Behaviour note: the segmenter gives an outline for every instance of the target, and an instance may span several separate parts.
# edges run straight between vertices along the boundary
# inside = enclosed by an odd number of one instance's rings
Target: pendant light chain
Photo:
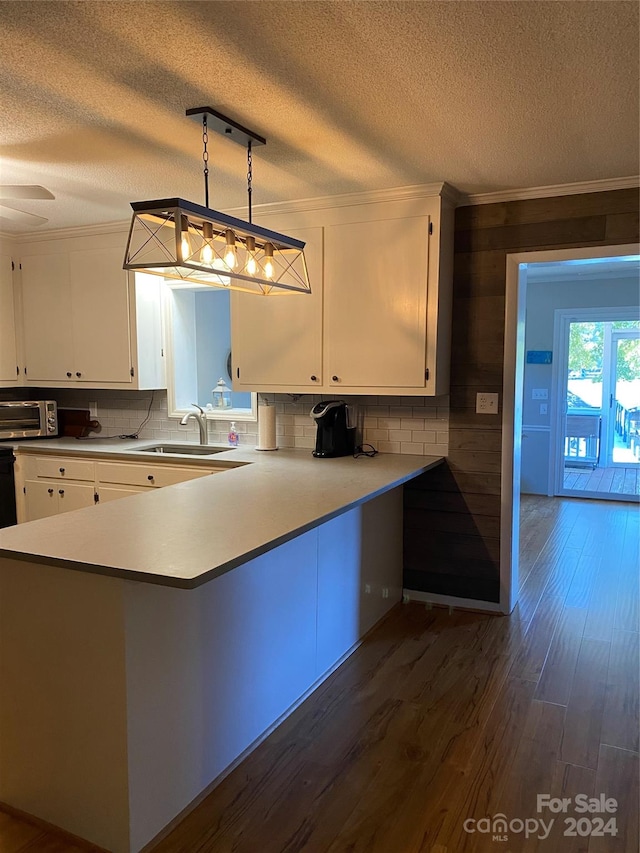
[[[247,182],[248,204],[248,222],[252,224],[252,143],[250,138],[247,143]]]
[[[206,113],[203,116],[203,133],[202,137],[203,141],[203,157],[204,171],[205,193],[205,207],[209,209],[209,190],[208,179],[209,173],[208,162],[209,158],[207,146],[208,144],[208,135],[207,118]]]

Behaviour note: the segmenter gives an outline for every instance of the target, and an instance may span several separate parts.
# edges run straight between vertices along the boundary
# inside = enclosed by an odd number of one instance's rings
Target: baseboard
[[[406,589],[403,589],[403,602],[407,603],[412,601],[423,602],[427,604],[454,609],[469,610],[479,612],[504,614],[499,603],[476,600]]]
[[[3,812],[17,819],[43,830],[43,831],[55,836],[70,847],[75,847],[88,852],[86,853],[110,853],[104,848],[96,845],[42,819],[14,807],[4,802],[0,801],[0,812]],[[35,850],[33,843],[28,846]]]

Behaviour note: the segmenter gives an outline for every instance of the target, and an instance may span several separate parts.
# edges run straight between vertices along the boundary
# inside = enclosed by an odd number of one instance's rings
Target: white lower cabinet
[[[72,510],[93,506],[95,502],[95,489],[93,484],[61,482],[43,479],[29,480],[25,481],[26,511],[26,517],[22,520],[31,521],[48,517]]]
[[[85,458],[23,454],[18,451],[18,463],[16,467],[16,491],[18,522],[30,521],[127,497],[219,472],[222,468],[167,465],[163,462],[121,462],[99,457]]]
[[[101,483],[97,489],[99,503],[103,503],[142,493],[153,490],[150,488],[123,486],[108,486]]]

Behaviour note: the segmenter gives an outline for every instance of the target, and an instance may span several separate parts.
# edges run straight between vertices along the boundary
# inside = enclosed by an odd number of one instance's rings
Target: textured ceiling
[[[268,144],[254,155],[254,204],[444,180],[469,193],[629,176],[638,174],[638,6],[637,2],[538,0],[447,2],[386,2],[350,0],[295,2],[248,0],[241,2],[0,2],[0,112],[0,183],[40,183],[55,193],[56,201],[22,201],[15,206],[49,218],[49,228],[127,219],[131,200],[179,196],[203,203],[200,128],[184,116],[184,109],[208,104],[267,137]],[[215,135],[211,146],[212,208],[227,209],[245,204],[245,152],[238,146]],[[1,219],[0,230],[11,230]]]

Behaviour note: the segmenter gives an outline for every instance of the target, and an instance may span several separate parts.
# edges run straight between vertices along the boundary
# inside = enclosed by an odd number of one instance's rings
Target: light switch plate
[[[541,403],[539,408],[541,416],[542,415],[546,415],[548,412],[548,404],[546,403]]]
[[[476,413],[487,414],[498,414],[498,401],[499,397],[498,393],[487,393],[479,392],[476,396]]]
[[[535,389],[535,387],[532,391],[532,399],[537,400],[548,400],[548,389],[544,388],[540,389]]]

